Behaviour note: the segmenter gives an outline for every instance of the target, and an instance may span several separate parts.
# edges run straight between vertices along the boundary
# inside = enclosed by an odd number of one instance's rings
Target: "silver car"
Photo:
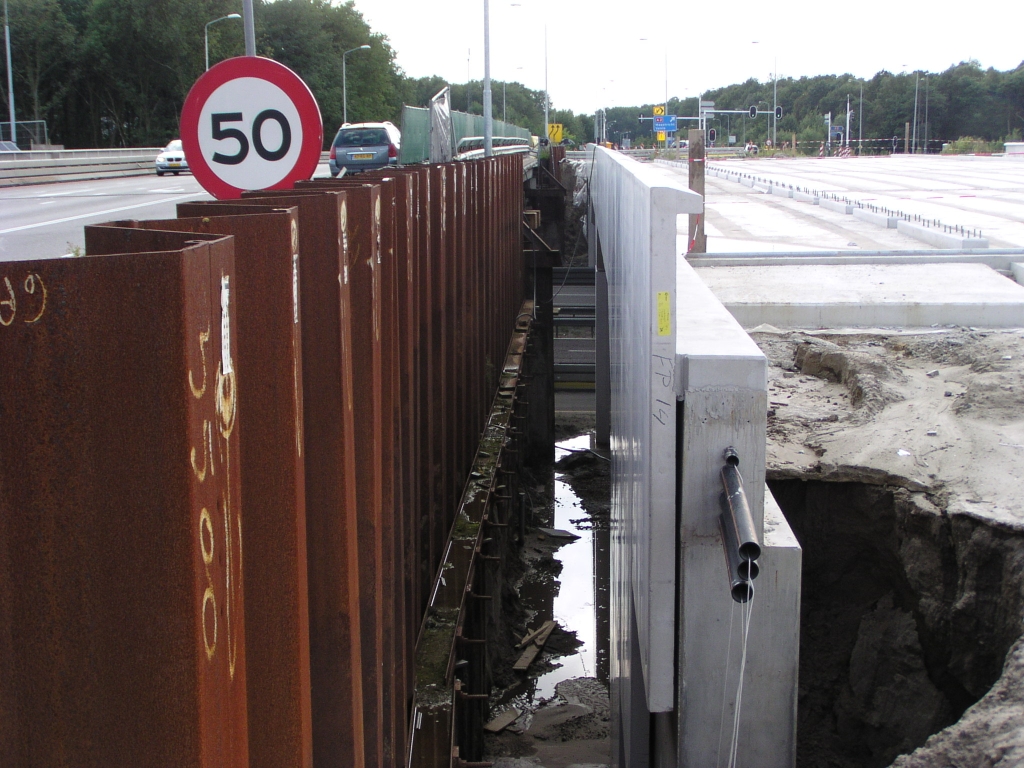
[[[181,140],[175,139],[170,142],[158,155],[155,162],[156,172],[157,176],[162,176],[166,173],[172,173],[176,175],[183,171],[189,171]]]
[[[329,160],[331,175],[336,177],[343,170],[348,174],[361,171],[383,168],[392,165],[397,165],[401,142],[400,130],[390,122],[372,123],[343,124],[340,128],[331,146]]]

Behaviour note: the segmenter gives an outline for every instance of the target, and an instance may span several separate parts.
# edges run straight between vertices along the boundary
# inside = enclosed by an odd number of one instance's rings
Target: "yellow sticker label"
[[[657,293],[658,332],[658,336],[666,336],[671,335],[671,316],[670,295],[668,291]]]

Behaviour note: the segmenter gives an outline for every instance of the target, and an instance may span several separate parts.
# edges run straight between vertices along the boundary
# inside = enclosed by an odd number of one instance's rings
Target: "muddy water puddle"
[[[577,678],[597,678],[607,682],[607,649],[598,640],[599,619],[607,614],[608,587],[598,575],[594,560],[603,561],[608,547],[606,532],[595,528],[581,500],[563,473],[556,470],[553,482],[553,504],[543,511],[535,509],[535,520],[540,527],[528,535],[525,543],[526,555],[532,566],[518,586],[519,595],[529,616],[528,625],[532,630],[551,618],[557,623],[558,629],[522,681],[505,692],[501,700],[529,711],[554,697],[558,683]],[[556,461],[572,454],[591,450],[591,435],[583,435],[556,443]]]

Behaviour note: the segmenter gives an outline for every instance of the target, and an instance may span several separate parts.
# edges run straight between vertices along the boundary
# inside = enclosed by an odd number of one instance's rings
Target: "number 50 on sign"
[[[181,118],[181,137],[187,160],[195,176],[205,189],[219,199],[239,198],[245,189],[291,189],[297,179],[310,179],[318,164],[323,141],[322,121],[315,99],[303,81],[287,67],[269,59],[257,57],[237,57],[217,64],[197,80],[186,99]]]

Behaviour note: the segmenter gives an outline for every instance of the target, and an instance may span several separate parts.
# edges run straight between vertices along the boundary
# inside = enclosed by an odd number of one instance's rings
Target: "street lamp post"
[[[245,47],[245,55],[249,57],[256,57],[255,42],[254,19],[253,0],[242,0],[243,24]]]
[[[777,149],[777,110],[778,106],[777,101],[777,56],[774,61],[773,88],[773,103],[772,126],[773,131],[772,144],[773,151]]]
[[[860,86],[859,114],[858,123],[859,136],[858,141],[858,155],[862,155],[863,143],[863,81],[861,81]]]
[[[347,123],[347,72],[346,63],[347,55],[355,51],[362,50],[368,50],[371,46],[367,44],[351,49],[347,50],[343,52],[343,123]]]
[[[237,12],[218,18],[206,23],[204,30],[205,65],[206,70],[210,69],[209,58],[208,31],[211,25],[223,20],[232,19],[238,19],[242,18]]]
[[[491,157],[493,153],[493,123],[490,66],[489,17],[489,0],[484,0],[484,71],[483,94],[484,138],[484,157]]]
[[[549,141],[550,136],[549,119],[549,102],[548,79],[548,61],[547,38],[547,26],[545,23],[544,32],[544,117],[545,141]]]
[[[11,141],[16,144],[16,124],[15,105],[13,87],[13,74],[11,52],[10,32],[8,18],[7,0],[4,0],[4,25],[6,48],[6,57],[8,88],[9,102],[9,117],[11,132]]]
[[[849,93],[847,98],[846,115],[846,126],[843,143],[845,147],[849,147],[850,119],[851,114],[850,103],[850,95]]]
[[[916,76],[915,90],[914,113],[912,140],[912,154],[917,154],[917,129],[918,107],[918,98],[920,77],[920,73],[917,71]]]

